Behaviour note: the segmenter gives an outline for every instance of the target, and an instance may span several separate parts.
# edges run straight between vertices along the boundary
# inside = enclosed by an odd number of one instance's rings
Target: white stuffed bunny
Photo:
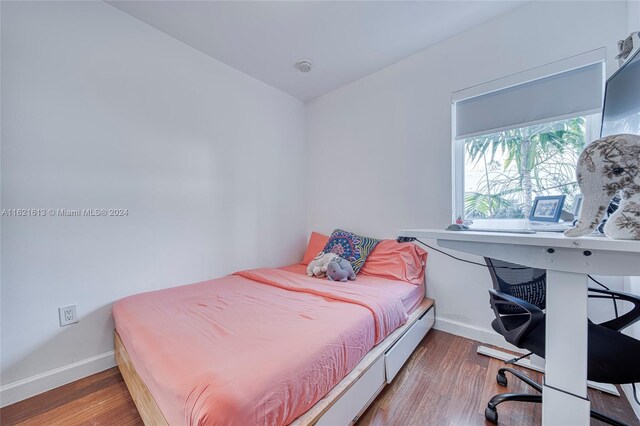
[[[309,264],[307,268],[307,275],[309,276],[322,277],[326,276],[327,268],[329,263],[337,258],[341,258],[339,256],[333,253],[328,253],[320,252]]]

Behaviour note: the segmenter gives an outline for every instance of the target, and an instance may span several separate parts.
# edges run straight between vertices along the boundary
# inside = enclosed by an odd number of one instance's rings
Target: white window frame
[[[451,112],[452,170],[452,223],[459,217],[464,217],[464,139],[456,140],[455,130],[456,126],[456,102],[526,83],[532,81],[562,73],[596,63],[601,63],[603,67],[603,80],[602,89],[604,98],[606,55],[606,47],[598,49],[548,64],[539,67],[458,91],[453,93],[451,99]],[[587,122],[585,137],[587,141],[592,141],[598,138],[600,133],[600,120],[596,118]],[[484,219],[485,222],[498,221],[502,224],[510,221],[520,223],[527,219]],[[565,117],[555,117],[545,121],[561,120],[575,117],[573,115]]]

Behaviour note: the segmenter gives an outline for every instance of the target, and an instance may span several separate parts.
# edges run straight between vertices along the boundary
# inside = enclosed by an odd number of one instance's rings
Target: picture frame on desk
[[[560,218],[566,197],[566,195],[555,195],[551,196],[537,196],[534,201],[530,212],[529,219],[532,222],[558,222]]]

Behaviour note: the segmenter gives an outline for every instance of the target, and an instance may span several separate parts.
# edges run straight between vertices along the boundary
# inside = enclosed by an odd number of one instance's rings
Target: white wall
[[[242,268],[293,263],[300,260],[306,240],[306,186],[305,105],[293,98],[220,63],[102,2],[2,2],[2,125],[2,208],[128,208],[128,217],[2,217],[1,362],[2,404],[113,364],[111,304],[126,295],[213,278]],[[59,329],[57,307],[77,302],[80,323]]]
[[[640,0],[627,0],[627,34],[640,30]]]
[[[604,46],[608,49],[608,73],[615,71],[616,41],[626,35],[626,2],[532,2],[311,102],[307,109],[307,124],[309,183],[308,229],[329,232],[336,226],[377,237],[393,237],[400,228],[443,228],[451,222],[451,96],[452,92]],[[483,268],[458,262],[431,251],[428,269],[428,295],[437,300],[438,327],[498,344],[505,342],[489,331],[492,314],[488,305],[489,274]],[[332,184],[345,189],[330,190],[330,196],[318,196]]]

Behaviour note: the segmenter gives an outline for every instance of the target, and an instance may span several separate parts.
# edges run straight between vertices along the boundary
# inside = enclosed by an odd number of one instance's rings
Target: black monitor
[[[627,133],[640,135],[640,50],[637,50],[634,55],[625,62],[623,66],[606,81],[605,96],[602,119],[601,136],[602,137],[614,134]]]

